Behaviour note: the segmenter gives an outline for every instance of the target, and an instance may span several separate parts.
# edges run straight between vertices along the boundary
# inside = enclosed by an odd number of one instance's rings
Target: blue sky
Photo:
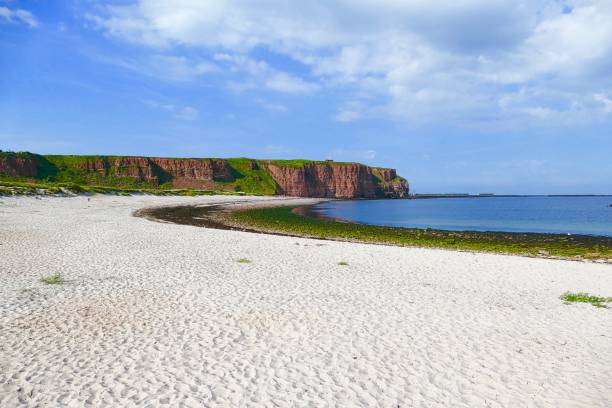
[[[612,2],[605,0],[455,0],[315,0],[308,2],[272,0],[242,0],[38,1],[0,0],[0,149],[62,154],[115,154],[170,156],[335,159],[397,168],[416,192],[574,193],[612,193]]]

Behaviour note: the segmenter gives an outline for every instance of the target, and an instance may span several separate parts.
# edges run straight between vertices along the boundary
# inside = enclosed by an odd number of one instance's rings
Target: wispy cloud
[[[295,154],[295,150],[292,148],[286,146],[280,145],[266,145],[262,150],[264,154],[268,155],[277,156],[285,156]]]
[[[612,113],[612,98],[607,96],[603,94],[595,94],[594,97],[595,100],[603,105],[603,111],[607,113]]]
[[[8,22],[13,23],[19,23],[27,25],[30,27],[36,27],[39,25],[38,20],[34,17],[32,13],[26,10],[22,9],[11,9],[7,7],[0,6],[0,21]]]
[[[229,83],[231,89],[238,91],[242,91],[250,89],[265,89],[283,93],[296,94],[305,94],[315,92],[319,89],[319,84],[310,82],[289,73],[277,70],[271,67],[267,62],[251,58],[245,55],[220,53],[214,56],[215,62],[224,64],[229,71],[246,73],[248,76],[240,81],[234,80]]]
[[[352,149],[338,148],[333,150],[327,157],[331,159],[354,160],[371,160],[375,159],[377,155],[377,151],[372,149]]]
[[[282,113],[286,112],[289,110],[288,109],[285,105],[276,103],[272,103],[263,99],[259,98],[255,100],[255,102],[264,109],[271,112]]]
[[[342,109],[336,113],[333,117],[334,120],[340,122],[352,122],[357,120],[361,118],[362,115],[358,112],[354,110]]]
[[[152,100],[147,100],[143,102],[151,108],[167,112],[175,119],[183,120],[192,121],[197,119],[199,115],[199,111],[195,108],[190,106],[178,106],[174,104],[167,104]]]
[[[217,72],[218,68],[214,63],[204,60],[194,60],[181,56],[158,54],[147,55],[130,58],[122,57],[115,57],[96,54],[90,56],[99,61],[125,69],[143,75],[167,81],[191,81],[205,75]]]
[[[294,93],[298,94],[303,93],[310,93],[315,91],[320,87],[316,84],[307,82],[297,77],[284,72],[276,72],[265,80],[265,86],[269,89],[276,91],[288,93]]]

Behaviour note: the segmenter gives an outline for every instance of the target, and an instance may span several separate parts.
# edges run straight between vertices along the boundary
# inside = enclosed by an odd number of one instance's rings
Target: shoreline
[[[533,258],[553,259],[612,264],[612,238],[608,237],[584,235],[573,235],[569,237],[563,234],[519,233],[508,232],[449,231],[441,230],[377,226],[327,218],[315,218],[308,215],[309,207],[330,199],[304,199],[288,198],[282,201],[273,198],[267,201],[232,203],[222,203],[217,205],[200,207],[194,206],[162,207],[142,209],[135,212],[134,215],[158,221],[203,227],[256,233],[334,241],[421,248],[430,248],[475,253],[492,253]],[[265,223],[251,223],[244,217],[238,219],[235,215],[246,214],[256,210],[290,208],[292,213],[302,218],[293,220],[312,224],[318,221],[361,229],[386,232],[388,236],[378,240],[353,238],[341,235],[329,236],[323,234],[303,232],[271,220]],[[581,246],[589,245],[593,248],[605,247],[611,255],[594,256],[597,252],[582,251],[581,255],[566,256],[556,255],[547,250],[548,246],[542,243],[541,249],[531,252],[504,251],[503,244],[514,245],[518,242],[524,245],[529,244],[531,250],[536,247],[538,240],[548,240],[557,243],[563,243],[570,238],[575,246],[567,245],[569,249],[579,250]],[[444,238],[451,237],[458,242],[453,247],[445,246],[445,242],[440,240],[437,245],[429,243],[422,245],[415,243],[400,242],[396,239],[389,239],[389,235],[397,235],[403,233],[440,235]],[[484,250],[462,247],[461,239],[474,239],[480,237],[494,241],[498,244],[494,250]]]

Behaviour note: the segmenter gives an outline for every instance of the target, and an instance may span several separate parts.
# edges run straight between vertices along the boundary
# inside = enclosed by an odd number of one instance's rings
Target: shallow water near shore
[[[531,196],[525,197],[442,198],[407,200],[369,200],[331,201],[318,204],[311,208],[310,215],[344,220],[373,225],[437,229],[456,231],[480,231],[562,233],[607,236],[612,236],[612,196],[565,196],[561,197]]]

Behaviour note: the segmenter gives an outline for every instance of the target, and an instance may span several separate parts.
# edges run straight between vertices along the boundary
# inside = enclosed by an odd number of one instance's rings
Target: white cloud
[[[0,19],[12,23],[20,23],[25,24],[31,27],[37,27],[38,23],[37,19],[33,16],[31,12],[23,9],[11,9],[7,7],[0,6]]]
[[[302,94],[315,92],[319,89],[319,85],[315,83],[309,82],[285,72],[279,71],[271,67],[264,61],[249,58],[243,55],[217,54],[212,58],[218,63],[225,63],[229,71],[246,73],[250,75],[241,81],[231,81],[229,84],[231,89],[237,91],[241,91],[258,88],[263,88],[274,91],[293,94]]]
[[[603,105],[603,111],[607,113],[612,113],[612,99],[603,94],[595,94],[594,97],[595,100]]]
[[[436,121],[469,122],[500,120],[556,124],[561,116],[564,125],[598,119],[609,108],[604,100],[593,98],[593,94],[612,95],[612,3],[608,0],[415,0],[315,0],[297,3],[278,0],[175,0],[140,0],[133,4],[108,7],[105,14],[90,17],[109,35],[158,50],[201,49],[214,55],[213,60],[234,75],[228,84],[235,90],[262,89],[298,94],[341,89],[348,100],[362,105],[358,110],[341,100],[334,120],[350,121],[373,116],[390,116],[415,123]],[[172,61],[174,77],[195,78],[193,63]],[[261,48],[290,60],[302,69],[288,69],[273,58],[253,57]]]
[[[361,118],[362,116],[359,112],[352,110],[344,109],[340,109],[333,117],[334,121],[349,123],[347,122],[352,122]]]
[[[338,122],[345,122],[343,123],[353,122],[358,120],[364,118],[369,115],[371,116],[373,112],[368,112],[368,107],[362,101],[356,100],[352,100],[344,103],[337,111],[333,116],[332,119]]]
[[[197,61],[181,56],[157,54],[153,54],[144,57],[124,58],[117,58],[98,55],[92,56],[97,60],[135,72],[144,75],[164,80],[173,81],[190,81],[207,74],[218,72],[218,67],[213,63],[209,61]]]
[[[291,93],[310,93],[315,91],[318,89],[318,85],[304,81],[300,78],[291,75],[284,72],[276,72],[265,80],[265,86],[269,89],[282,92]]]
[[[255,100],[256,103],[264,109],[271,112],[279,113],[283,113],[288,111],[288,108],[284,105],[275,103],[271,103],[267,101],[260,98]]]
[[[291,155],[295,154],[295,150],[292,148],[286,146],[278,145],[266,145],[262,150],[264,154],[269,155],[276,156],[280,156],[287,157],[287,155]]]
[[[331,155],[329,155],[329,159],[352,160],[372,160],[376,158],[377,154],[376,150],[368,149],[362,150],[356,149],[352,149],[338,148],[333,150]]]
[[[197,109],[190,106],[179,106],[172,104],[161,103],[157,101],[151,100],[147,100],[143,102],[151,108],[163,111],[170,113],[172,117],[176,119],[183,120],[192,121],[197,119],[199,115],[199,111]]]
[[[363,152],[363,157],[364,157],[369,160],[371,160],[375,158],[377,154],[378,153],[374,150],[367,150]]]
[[[183,120],[194,120],[198,118],[199,112],[198,110],[192,107],[186,106],[187,107],[178,108],[178,109],[174,111],[173,117]]]
[[[155,55],[147,61],[152,73],[166,76],[170,79],[175,79],[179,80],[190,79],[209,73],[215,72],[217,68],[215,65],[209,62],[194,62],[184,57],[161,55]]]

